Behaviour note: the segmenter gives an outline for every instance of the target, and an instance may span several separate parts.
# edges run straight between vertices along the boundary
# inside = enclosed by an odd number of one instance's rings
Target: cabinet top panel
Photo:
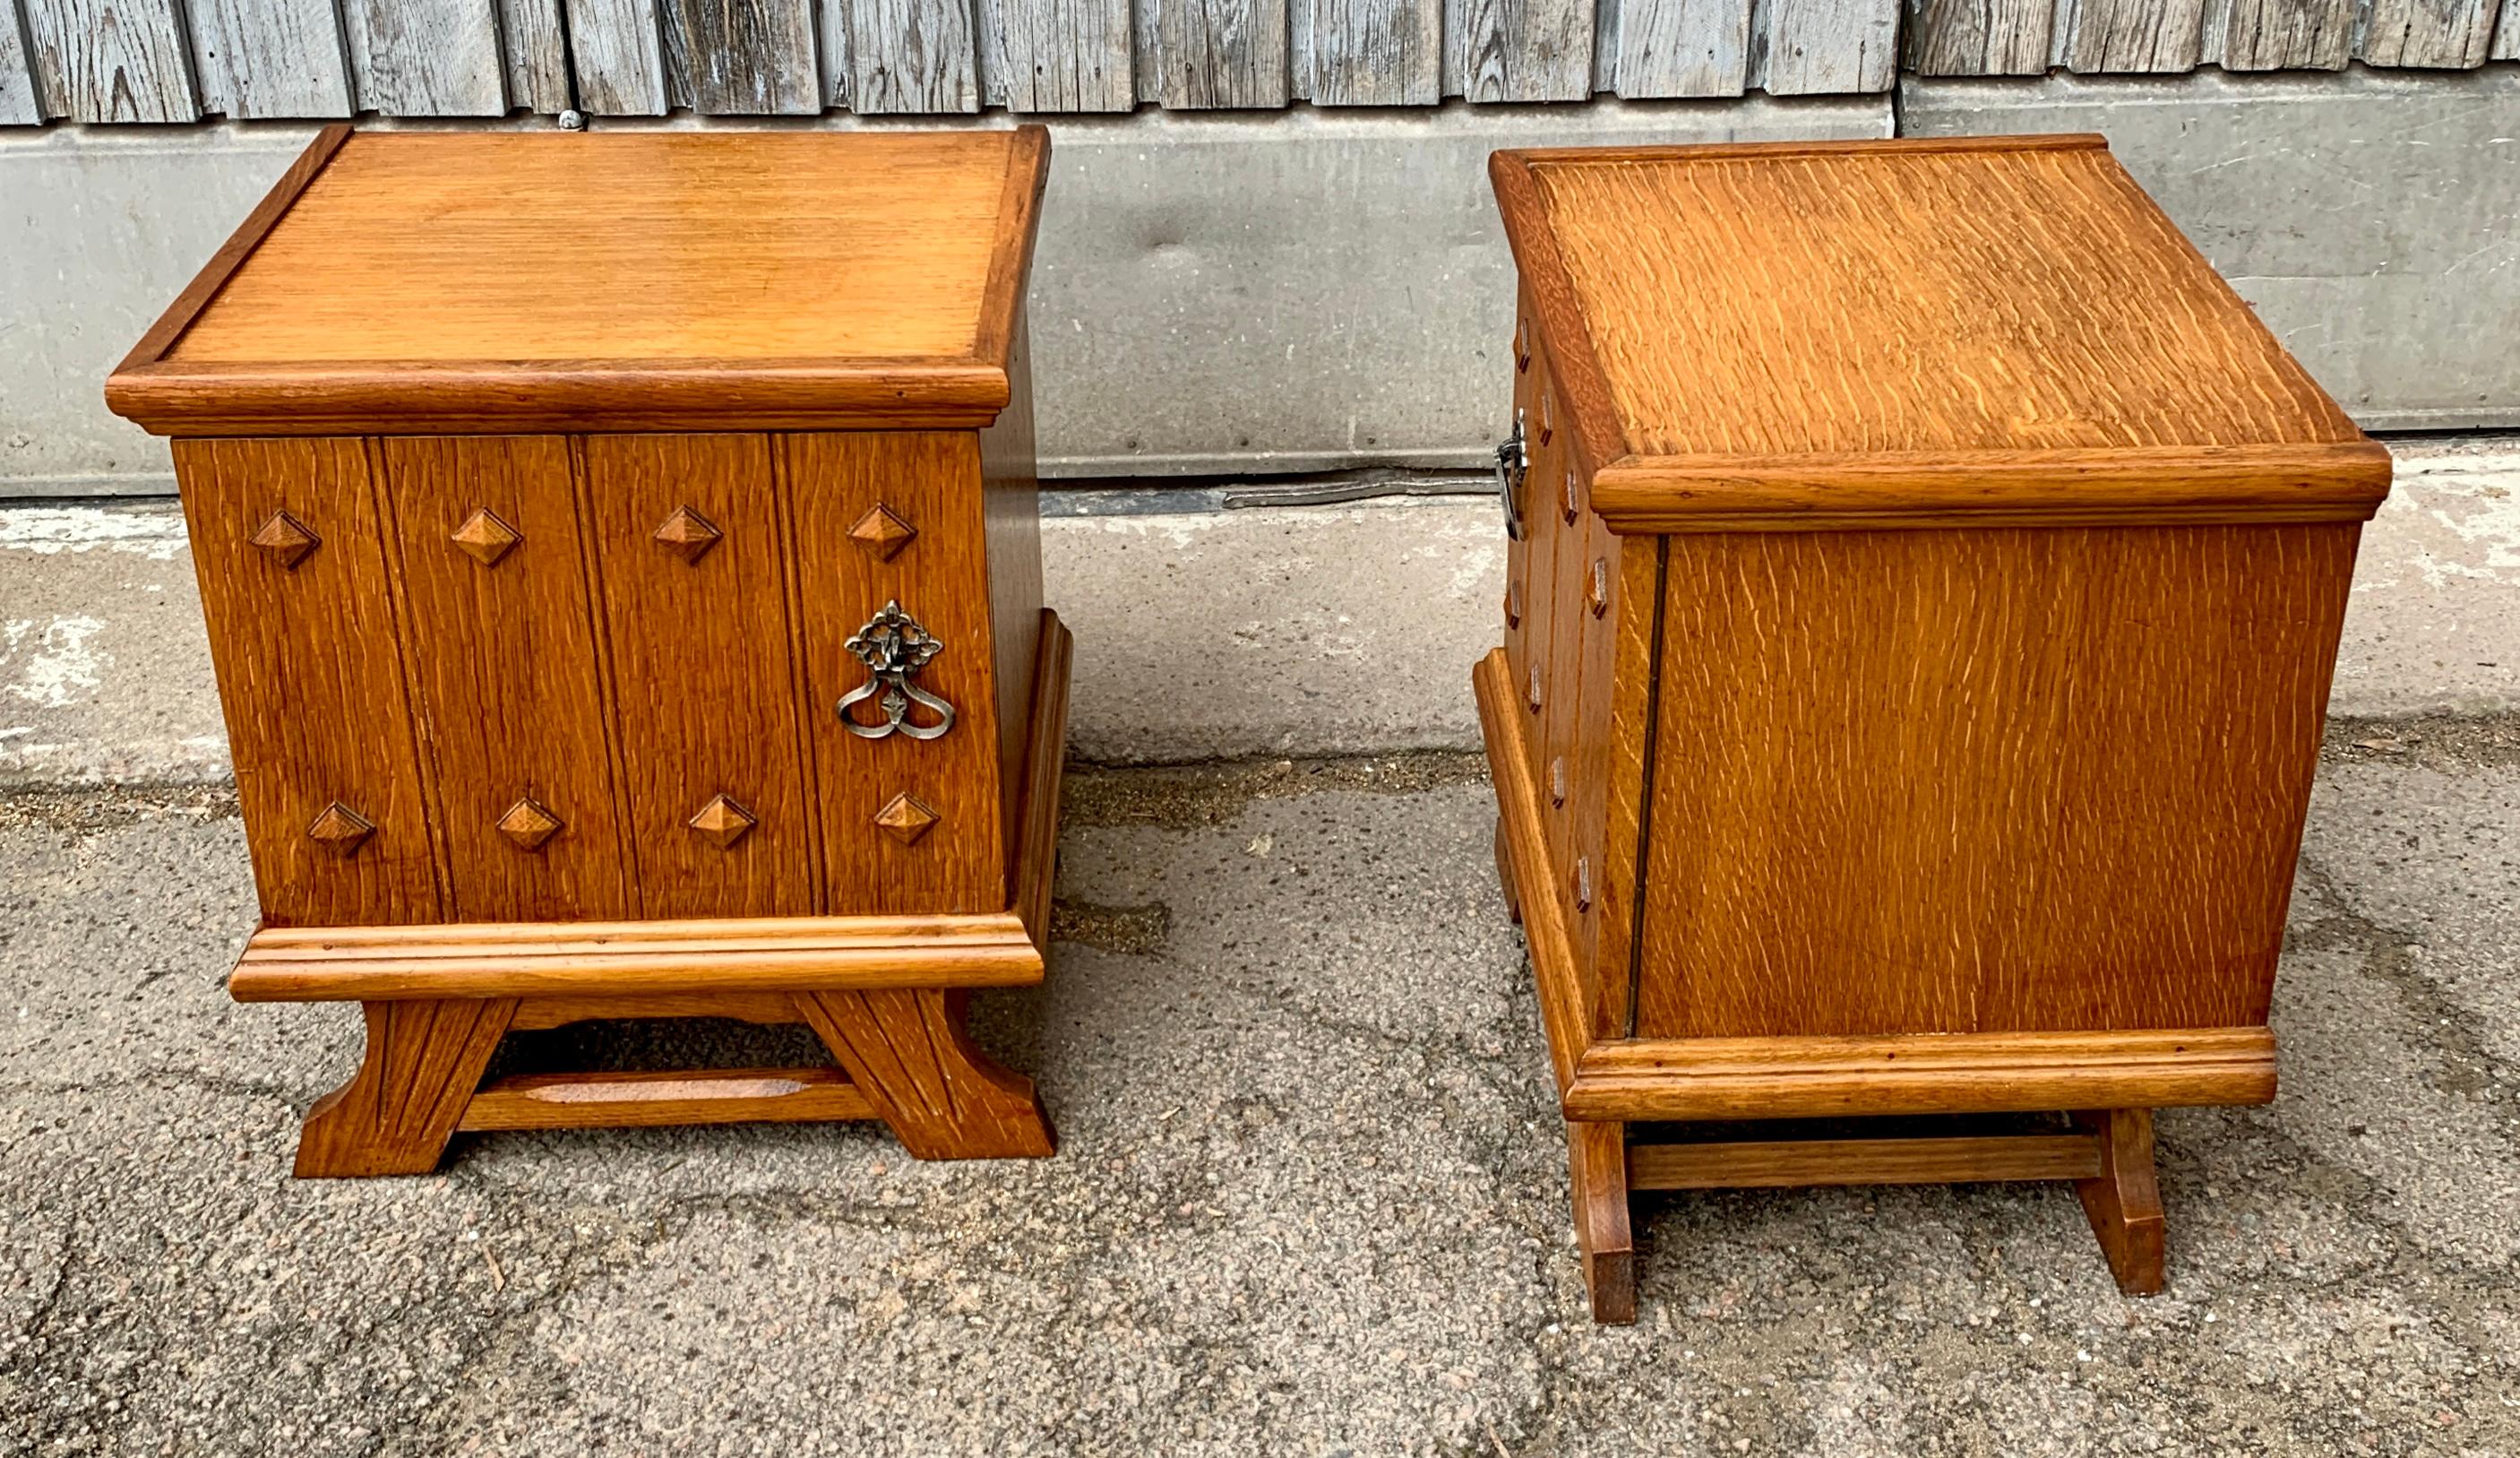
[[[1517,262],[1588,467],[1612,469],[1597,499],[1605,516],[1690,491],[1681,510],[1727,510],[1726,480],[1747,474],[1801,485],[1824,506],[1831,479],[1862,481],[1875,511],[1953,509],[1963,476],[1997,479],[2006,511],[2068,502],[2087,511],[2172,495],[2166,478],[2203,463],[2236,510],[2265,498],[2290,510],[2315,497],[2338,515],[2364,516],[2386,488],[2386,462],[2118,163],[2098,136],[1501,152],[1490,167]],[[1950,477],[1903,503],[1884,471],[1929,476]]]
[[[161,434],[534,430],[796,429],[986,424],[1007,401],[1009,353],[1022,300],[1048,147],[1044,129],[933,132],[364,132],[328,128],[108,383],[112,408]]]

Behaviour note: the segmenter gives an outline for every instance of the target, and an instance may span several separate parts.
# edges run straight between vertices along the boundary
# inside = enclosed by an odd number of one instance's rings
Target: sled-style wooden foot
[[[424,1174],[435,1169],[517,1009],[515,998],[365,1002],[367,1044],[363,1062],[353,1078],[315,1103],[302,1127],[293,1172],[301,1178]]]
[[[1595,1321],[1600,1324],[1633,1324],[1637,1318],[1637,1265],[1631,1231],[1625,1125],[1618,1123],[1569,1122],[1570,1181],[1575,1227]]]
[[[795,999],[800,1012],[872,1107],[913,1156],[922,1160],[1046,1157],[1054,1153],[1055,1139],[1031,1081],[994,1063],[969,1040],[964,1026],[966,994],[946,989],[803,993]]]
[[[2076,1182],[2077,1192],[2121,1291],[2129,1295],[2157,1295],[2165,1285],[2165,1219],[2155,1168],[2152,1112],[2144,1109],[2118,1109],[2076,1114],[2076,1126],[2095,1138],[2101,1172]]]

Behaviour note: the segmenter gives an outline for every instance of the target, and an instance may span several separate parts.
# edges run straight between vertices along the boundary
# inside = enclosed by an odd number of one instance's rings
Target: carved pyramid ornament
[[[521,540],[521,535],[487,509],[476,509],[452,534],[451,539],[458,547],[486,567],[495,566]]]
[[[686,505],[679,505],[652,535],[653,540],[688,564],[695,564],[718,542],[723,533],[706,519]]]
[[[273,556],[284,570],[292,570],[321,544],[321,538],[303,523],[286,511],[275,511],[260,526],[250,539],[252,545]]]
[[[1598,617],[1604,615],[1609,600],[1608,567],[1605,559],[1597,557],[1591,567],[1585,603],[1594,616]]]
[[[915,843],[938,821],[939,816],[933,809],[907,794],[903,793],[895,796],[876,816],[876,823],[896,840],[906,845]]]
[[[310,825],[307,833],[310,840],[337,855],[345,857],[356,851],[375,832],[374,824],[337,800],[329,803]]]
[[[710,843],[722,849],[729,848],[752,829],[757,822],[755,816],[738,802],[721,794],[714,797],[687,822],[690,828]]]
[[[915,528],[879,502],[861,516],[849,529],[848,535],[861,546],[872,552],[880,560],[890,561],[918,534]]]
[[[528,851],[536,850],[563,828],[563,822],[550,810],[528,797],[517,801],[499,820],[496,828],[517,845]]]

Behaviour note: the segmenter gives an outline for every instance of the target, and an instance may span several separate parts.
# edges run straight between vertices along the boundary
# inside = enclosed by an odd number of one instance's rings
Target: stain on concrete
[[[1149,955],[1162,949],[1170,930],[1170,910],[1166,905],[1108,906],[1061,897],[1053,903],[1050,934],[1054,942],[1071,942],[1104,951],[1132,955]]]

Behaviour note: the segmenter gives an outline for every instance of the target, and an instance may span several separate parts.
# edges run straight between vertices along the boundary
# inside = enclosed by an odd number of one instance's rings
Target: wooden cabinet
[[[1527,931],[1569,1131],[1579,1228],[1599,1317],[1634,1319],[1629,1189],[2035,1176],[2075,1180],[2122,1285],[2149,1291],[2162,1279],[2148,1110],[2164,1105],[2265,1102],[2275,1087],[2269,1003],[2360,526],[2388,491],[2389,461],[2286,355],[2092,137],[1498,154],[1491,168],[1521,275],[1507,496],[1520,532],[1510,551],[1504,645],[1474,674],[1501,803],[1499,863]],[[2071,1112],[2074,1128],[2021,1136],[1634,1144],[1638,1121]]]
[[[109,382],[113,408],[174,441],[264,918],[229,984],[240,999],[362,1001],[371,1042],[361,1073],[308,1117],[301,1175],[426,1170],[456,1128],[881,1116],[922,1156],[1048,1154],[1051,1136],[1029,1083],[982,1059],[960,1032],[966,989],[1039,980],[1064,721],[1066,635],[1042,605],[1021,298],[1048,142],[1042,130],[919,134],[358,135],[338,127],[323,135]],[[814,1025],[840,1069],[592,1075],[478,1083],[504,1032],[595,1017],[708,1014]]]

